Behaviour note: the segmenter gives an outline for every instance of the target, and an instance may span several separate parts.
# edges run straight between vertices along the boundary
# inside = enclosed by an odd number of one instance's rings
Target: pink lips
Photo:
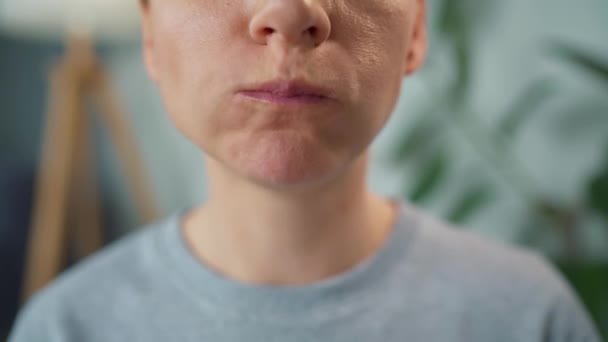
[[[301,105],[323,103],[330,99],[325,91],[316,87],[307,84],[303,82],[287,81],[273,81],[248,87],[238,92],[241,95],[251,99],[273,104],[282,105]]]

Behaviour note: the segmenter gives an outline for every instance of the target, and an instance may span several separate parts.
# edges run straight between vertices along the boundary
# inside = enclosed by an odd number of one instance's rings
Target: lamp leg
[[[50,76],[49,106],[43,144],[35,197],[34,201],[24,280],[23,299],[27,299],[35,292],[46,285],[60,270],[62,265],[66,231],[65,226],[69,182],[71,175],[71,167],[74,148],[75,120],[79,105],[80,85],[76,76],[64,62],[54,68]]]
[[[81,102],[81,107],[76,118],[75,147],[73,162],[73,185],[70,190],[70,202],[68,233],[71,238],[71,249],[75,260],[80,260],[94,253],[103,246],[103,223],[99,201],[99,193],[95,159],[91,130],[91,120],[85,107],[85,103]]]

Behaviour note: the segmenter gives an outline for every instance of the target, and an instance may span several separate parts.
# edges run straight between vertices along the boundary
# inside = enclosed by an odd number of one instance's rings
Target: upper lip
[[[299,80],[274,80],[266,82],[259,83],[242,88],[239,92],[246,93],[270,93],[277,96],[287,97],[304,96],[330,97],[329,92],[321,87],[312,85],[305,81]]]

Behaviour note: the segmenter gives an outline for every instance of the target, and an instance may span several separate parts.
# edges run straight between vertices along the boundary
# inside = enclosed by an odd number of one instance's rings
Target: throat
[[[231,280],[241,283],[259,286],[293,286],[310,284],[347,271],[371,256],[379,250],[387,238],[396,219],[397,204],[370,194],[360,205],[347,208],[335,208],[333,212],[318,216],[312,215],[296,217],[287,212],[265,220],[261,215],[245,221],[233,220],[210,207],[201,207],[186,218],[183,224],[184,235],[187,243],[199,261],[217,273]]]

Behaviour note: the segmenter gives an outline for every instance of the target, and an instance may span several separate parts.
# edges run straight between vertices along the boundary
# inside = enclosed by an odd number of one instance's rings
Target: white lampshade
[[[130,40],[136,38],[139,27],[138,0],[0,0],[0,30],[10,33],[29,36],[33,38],[46,39],[64,39],[68,33],[89,35],[98,40]]]

